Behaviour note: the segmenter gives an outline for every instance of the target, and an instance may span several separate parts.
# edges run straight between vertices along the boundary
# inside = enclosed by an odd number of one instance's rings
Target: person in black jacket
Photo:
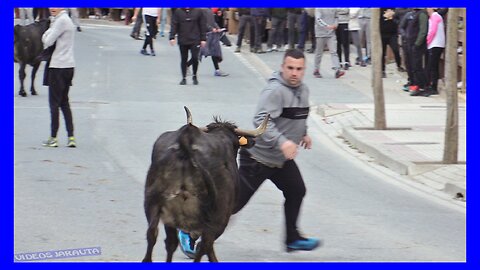
[[[399,51],[398,36],[398,19],[395,15],[395,10],[392,8],[381,8],[380,24],[380,28],[382,43],[382,74],[383,78],[386,78],[385,65],[385,61],[387,46],[388,45],[393,51],[398,71],[403,72],[406,70],[401,66],[401,59]]]
[[[200,47],[204,47],[206,44],[206,21],[205,17],[200,9],[192,8],[177,8],[173,14],[171,19],[170,44],[175,45],[177,37],[181,55],[181,69],[183,77],[179,85],[186,85],[186,75],[187,69],[188,51],[191,52],[193,71],[193,75],[192,80],[194,85],[198,84],[197,74],[198,66],[198,59]]]

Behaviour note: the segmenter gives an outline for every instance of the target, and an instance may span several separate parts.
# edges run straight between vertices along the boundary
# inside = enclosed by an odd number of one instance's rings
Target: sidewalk
[[[325,73],[323,79],[314,79],[311,73],[315,55],[306,53],[307,63],[307,71],[305,75],[305,81],[311,90],[311,117],[320,126],[319,130],[338,144],[348,144],[352,148],[369,157],[379,164],[388,168],[400,176],[414,182],[424,185],[432,193],[439,192],[458,202],[466,202],[466,99],[459,97],[459,141],[458,164],[442,164],[446,117],[446,102],[444,92],[437,96],[423,97],[412,97],[401,89],[406,80],[406,73],[397,72],[395,62],[387,65],[387,78],[383,79],[383,83],[386,107],[387,130],[373,130],[374,117],[373,96],[373,91],[371,87],[371,66],[365,67],[355,66],[346,71],[346,75],[339,79],[335,79],[329,74],[330,64],[330,56],[326,51],[322,60],[321,70]],[[249,45],[244,45],[241,55],[260,72],[263,77],[267,77],[280,62],[283,53],[252,54],[245,49]],[[314,96],[316,92],[325,90],[325,88],[335,88],[339,90],[339,94],[355,92],[369,97],[369,101],[361,103],[325,103],[319,98]],[[236,36],[230,36],[231,41],[236,41]],[[276,59],[272,60],[271,54],[277,54]],[[356,55],[352,54],[350,59],[355,59]],[[348,89],[340,93],[340,89]]]

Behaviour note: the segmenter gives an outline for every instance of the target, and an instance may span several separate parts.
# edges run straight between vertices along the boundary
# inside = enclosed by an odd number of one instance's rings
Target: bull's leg
[[[218,262],[218,260],[215,254],[213,246],[215,238],[211,235],[202,234],[202,239],[200,243],[198,245],[198,249],[195,257],[194,262],[200,262],[203,255],[207,255],[209,262]]]
[[[166,235],[165,244],[167,255],[166,262],[172,262],[173,254],[177,248],[179,243],[179,241],[177,237],[177,229],[165,225],[165,231]]]
[[[156,204],[152,206],[147,202],[145,205],[149,205],[145,210],[149,226],[147,230],[147,243],[148,241],[147,251],[145,256],[142,262],[152,262],[152,254],[153,248],[156,242],[158,234],[158,225],[160,218],[160,206]]]
[[[37,71],[40,65],[40,61],[39,63],[33,65],[33,68],[31,74],[31,86],[30,90],[32,95],[37,95],[37,93],[35,89],[35,85],[34,84]]]
[[[27,97],[25,96],[27,95],[24,89],[24,80],[26,76],[25,70],[26,66],[26,64],[22,63],[20,63],[19,73],[20,83],[21,86],[20,87],[19,95],[23,97]]]

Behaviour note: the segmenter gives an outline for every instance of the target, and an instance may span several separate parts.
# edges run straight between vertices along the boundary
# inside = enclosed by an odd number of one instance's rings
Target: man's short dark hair
[[[285,52],[283,60],[284,59],[287,57],[291,57],[297,59],[305,58],[305,56],[303,52],[301,50],[297,49],[287,49]]]

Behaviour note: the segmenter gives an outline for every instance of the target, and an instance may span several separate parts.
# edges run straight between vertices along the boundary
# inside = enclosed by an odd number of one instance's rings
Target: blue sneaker
[[[180,247],[182,251],[185,255],[191,259],[194,259],[195,257],[196,252],[195,249],[195,242],[190,236],[188,233],[181,231],[183,230],[178,230],[178,238],[180,243]]]
[[[287,252],[302,250],[308,251],[312,250],[316,248],[320,245],[320,240],[316,238],[302,238],[300,239],[295,241],[288,244],[287,245]]]

